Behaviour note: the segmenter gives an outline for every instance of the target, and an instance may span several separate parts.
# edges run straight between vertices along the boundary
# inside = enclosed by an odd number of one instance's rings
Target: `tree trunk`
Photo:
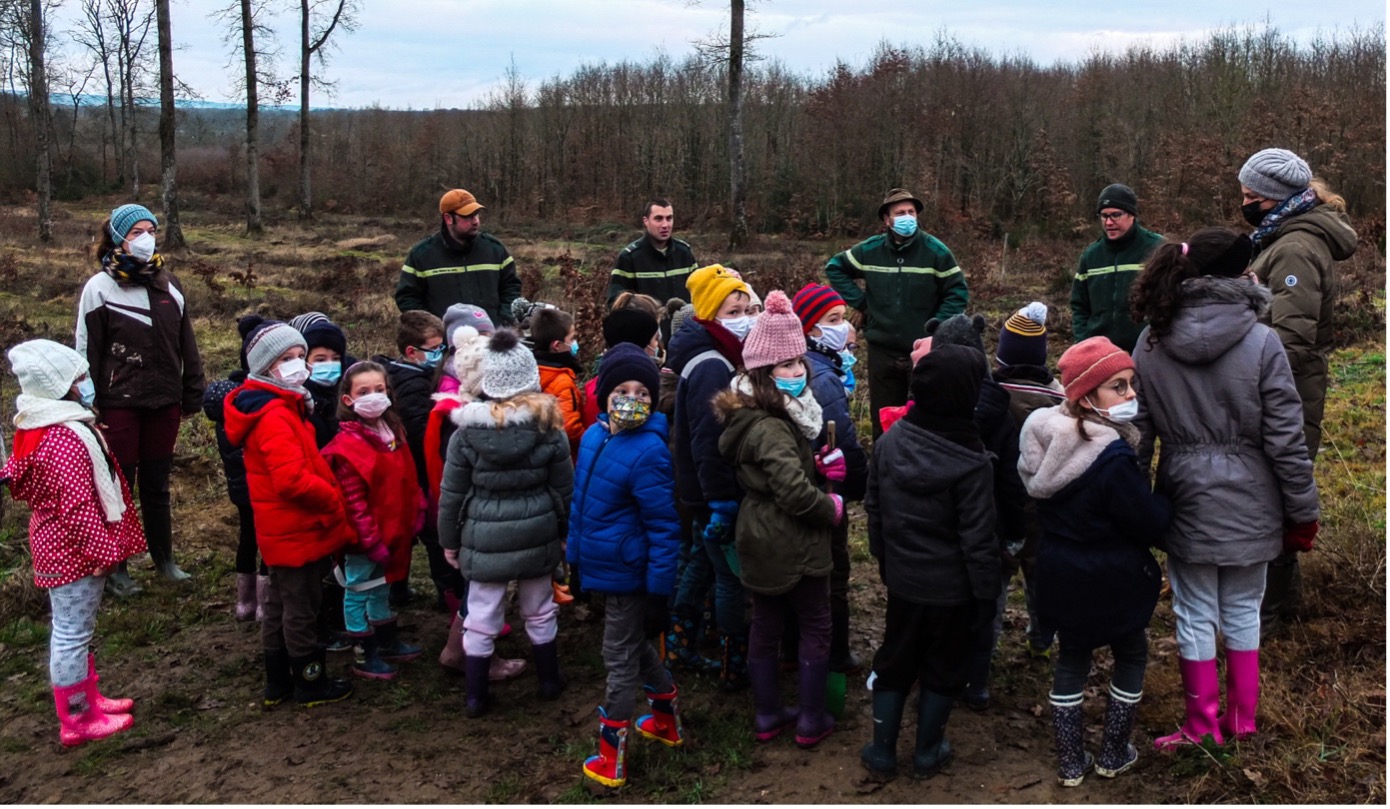
[[[161,192],[164,217],[161,228],[164,250],[182,249],[187,245],[181,228],[177,195],[176,168],[176,120],[171,27],[169,0],[156,0],[156,5],[160,70],[160,121],[159,125],[162,175],[161,180]]]
[[[299,147],[299,185],[298,194],[299,220],[308,221],[313,219],[310,179],[310,68],[312,52],[310,38],[310,9],[309,0],[300,0],[301,14],[301,57],[300,86]]]
[[[240,0],[242,16],[242,32],[246,78],[247,103],[246,108],[246,153],[247,175],[246,222],[248,235],[260,235],[263,231],[259,186],[258,111],[258,79],[256,65],[256,52],[254,40],[254,24],[251,0]]]
[[[32,122],[35,130],[37,211],[39,239],[46,243],[52,241],[51,220],[51,204],[52,190],[49,127],[50,120],[49,97],[46,78],[45,41],[45,24],[42,0],[29,0],[29,67],[30,71],[29,98]]]
[[[728,73],[728,125],[730,172],[730,214],[732,218],[729,245],[730,250],[740,248],[747,242],[748,232],[742,122],[742,90],[744,63],[744,0],[730,0],[731,16]]]

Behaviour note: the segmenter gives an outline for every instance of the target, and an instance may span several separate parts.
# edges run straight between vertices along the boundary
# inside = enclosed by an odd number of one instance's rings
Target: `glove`
[[[726,544],[734,541],[735,535],[735,527],[739,505],[737,501],[710,501],[711,517],[702,535],[705,542],[717,544]]]
[[[665,633],[669,620],[668,597],[663,595],[647,594],[643,615],[644,638],[651,639],[658,638]]]
[[[835,482],[842,482],[846,479],[847,469],[843,453],[840,449],[830,450],[824,447],[817,454],[815,458],[815,466],[818,473],[828,480]]]
[[[845,507],[843,498],[839,495],[833,493],[829,495],[834,504],[835,510],[833,525],[838,526],[844,521],[845,515]]]
[[[443,553],[447,563],[456,570],[460,570],[459,559],[459,553],[458,549],[444,549]]]
[[[1320,524],[1316,520],[1310,523],[1297,524],[1287,523],[1284,528],[1283,539],[1283,549],[1284,553],[1299,552],[1307,552],[1313,550],[1315,538],[1319,532]]]
[[[384,542],[379,542],[366,549],[364,555],[375,564],[381,565],[385,565],[389,559],[390,555],[389,549]]]

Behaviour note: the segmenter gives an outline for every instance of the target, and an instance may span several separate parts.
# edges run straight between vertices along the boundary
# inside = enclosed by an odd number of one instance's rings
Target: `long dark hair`
[[[1180,305],[1182,284],[1186,280],[1209,274],[1235,278],[1248,267],[1251,250],[1248,236],[1227,228],[1213,227],[1203,229],[1192,235],[1185,243],[1166,241],[1153,251],[1130,291],[1131,316],[1135,322],[1148,321],[1149,333],[1147,340],[1149,348],[1168,334]]]
[[[100,228],[100,238],[95,249],[95,257],[100,261],[120,247],[122,242],[114,239],[111,230],[111,219],[109,216],[102,221]]]
[[[370,360],[364,360],[355,363],[344,371],[338,387],[336,417],[338,421],[363,422],[354,409],[342,401],[342,396],[350,396],[353,381],[356,377],[366,373],[380,373],[385,381],[387,394],[391,401],[391,407],[380,417],[391,429],[399,441],[404,439],[405,433],[403,421],[396,410],[396,400],[386,370],[382,365]]]

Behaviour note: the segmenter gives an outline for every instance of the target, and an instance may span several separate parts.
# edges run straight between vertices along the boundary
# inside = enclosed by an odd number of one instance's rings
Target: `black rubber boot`
[[[1094,766],[1094,757],[1084,749],[1083,728],[1083,710],[1081,694],[1074,697],[1066,697],[1069,704],[1059,704],[1055,701],[1051,704],[1053,721],[1054,741],[1058,763],[1057,778],[1059,785],[1066,787],[1076,787],[1082,784],[1086,775]]]
[[[423,651],[421,647],[400,641],[398,618],[393,618],[384,622],[372,624],[376,636],[379,653],[382,659],[395,662],[407,662],[412,661],[420,657]]]
[[[874,689],[873,694],[873,740],[861,749],[861,761],[872,777],[879,780],[890,780],[897,776],[897,745],[907,697],[906,693]]]
[[[267,708],[275,707],[295,694],[295,678],[291,668],[290,657],[284,648],[278,649],[264,649],[263,656],[266,680],[263,701],[263,706]]]
[[[173,457],[165,459],[140,461],[137,472],[143,526],[145,530],[147,545],[156,570],[161,577],[171,581],[184,581],[190,578],[189,574],[181,570],[174,561],[172,545],[172,522],[169,491],[173,462]]]
[[[1138,761],[1138,751],[1131,741],[1133,727],[1142,693],[1132,694],[1117,693],[1112,684],[1104,722],[1104,732],[1101,748],[1095,762],[1095,771],[1100,777],[1113,778],[1131,768]]]
[[[730,635],[721,635],[721,655],[720,690],[726,693],[736,692],[748,687],[749,682],[747,665],[748,643],[747,636],[738,637]]]
[[[490,706],[489,693],[489,671],[491,663],[491,656],[467,656],[465,660],[466,694],[465,715],[469,718],[478,718],[486,714]]]
[[[849,674],[860,669],[862,665],[861,658],[849,649],[849,601],[836,598],[833,593],[830,602],[831,612],[830,671],[838,673]]]
[[[954,698],[921,689],[919,693],[918,722],[913,776],[917,778],[930,778],[940,773],[942,769],[950,763],[954,755],[949,742],[944,737],[945,728],[954,702]]]
[[[552,640],[546,644],[533,644],[533,655],[539,682],[538,694],[543,701],[557,699],[566,686],[567,682],[560,670],[557,642]]]
[[[305,657],[291,658],[291,664],[294,675],[294,698],[301,707],[314,707],[343,700],[349,697],[353,692],[352,685],[347,681],[329,677],[326,668],[324,650]]]
[[[1280,634],[1290,619],[1297,613],[1301,599],[1301,573],[1296,553],[1285,553],[1268,563],[1266,571],[1266,586],[1260,610],[1260,637],[1262,641]]]

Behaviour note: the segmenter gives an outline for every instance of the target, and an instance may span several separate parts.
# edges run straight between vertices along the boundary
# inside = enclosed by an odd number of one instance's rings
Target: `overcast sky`
[[[332,97],[316,96],[315,106],[415,108],[464,107],[478,103],[498,85],[511,62],[533,89],[539,80],[568,73],[586,63],[648,60],[660,51],[678,60],[692,51],[691,42],[727,26],[727,2],[708,0],[698,4],[677,0],[362,0],[357,31],[334,34],[337,46],[323,75],[338,83]],[[946,3],[917,0],[861,4],[836,0],[765,0],[750,2],[749,27],[777,37],[758,43],[759,50],[793,70],[817,77],[840,60],[862,65],[880,42],[929,45],[942,29],[964,44],[984,47],[996,54],[1025,54],[1041,63],[1081,59],[1094,50],[1120,51],[1137,41],[1163,46],[1181,39],[1199,40],[1214,28],[1270,22],[1282,32],[1302,41],[1359,26],[1364,30],[1385,23],[1385,0],[1295,1],[1174,0],[1147,2],[1008,0]],[[233,78],[237,71],[221,26],[210,15],[231,0],[172,0],[176,74],[209,101],[239,101]],[[297,9],[269,19],[280,46],[279,72],[292,76],[297,70],[298,4],[283,0],[266,0],[265,6]],[[64,39],[79,4],[69,1],[60,8],[54,39]],[[151,43],[150,63],[157,58]]]

